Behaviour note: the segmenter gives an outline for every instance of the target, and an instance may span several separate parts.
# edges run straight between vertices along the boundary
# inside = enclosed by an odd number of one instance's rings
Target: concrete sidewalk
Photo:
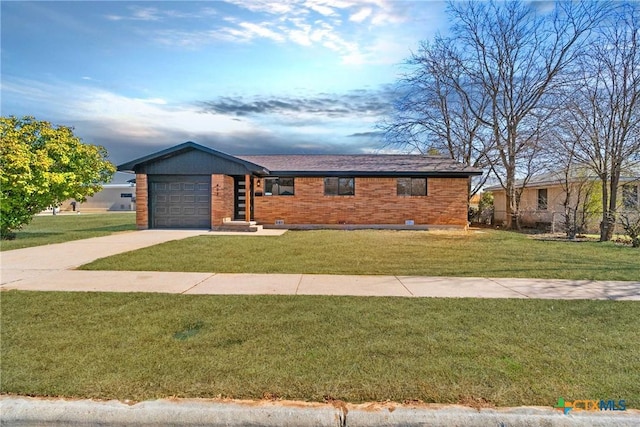
[[[183,294],[222,294],[305,295],[380,296],[413,297],[522,298],[640,300],[640,282],[591,281],[489,278],[471,278],[396,276],[358,276],[336,275],[280,274],[252,274],[104,271],[61,270],[45,272],[41,271],[29,277],[30,272],[23,278],[17,278],[13,272],[13,281],[0,285],[3,290],[13,289],[39,291],[141,292],[153,292]]]
[[[72,269],[96,259],[169,241],[200,235],[226,235],[271,236],[283,234],[286,230],[263,230],[257,233],[224,233],[201,230],[146,230],[45,246],[0,252],[1,290],[12,289],[46,291],[161,292],[183,294],[260,294],[437,297],[582,299],[640,300],[640,281],[545,280],[541,279],[497,278],[388,276],[311,275],[307,274],[242,274],[119,271],[81,271]]]

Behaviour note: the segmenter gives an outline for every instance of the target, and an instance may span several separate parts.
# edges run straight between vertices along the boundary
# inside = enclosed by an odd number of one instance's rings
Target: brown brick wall
[[[255,197],[254,206],[254,217],[259,223],[274,224],[276,220],[282,219],[287,224],[404,224],[406,220],[413,220],[416,225],[444,225],[467,226],[467,202],[468,182],[467,178],[428,178],[428,196],[418,197],[407,197],[397,196],[397,178],[355,178],[355,196],[324,196],[324,182],[322,177],[314,178],[295,178],[295,196],[269,196]]]
[[[214,174],[211,180],[211,211],[212,217],[211,222],[213,227],[222,225],[224,217],[234,218],[234,178],[226,175]]]
[[[416,225],[442,225],[467,226],[467,195],[468,187],[466,178],[428,178],[428,195],[423,197],[404,197],[396,195],[396,178],[355,178],[355,196],[324,196],[324,182],[322,177],[315,178],[295,178],[295,196],[256,196],[254,200],[254,219],[259,223],[272,224],[281,219],[287,224],[403,224],[407,220],[413,220]],[[221,225],[225,217],[234,217],[234,180],[230,176],[215,174],[212,176],[211,199],[212,227]],[[136,179],[136,223],[138,229],[149,229],[148,196],[148,182],[146,174],[137,174]],[[264,189],[264,181],[260,186]]]
[[[136,174],[136,225],[138,229],[149,229],[148,196],[148,180],[146,174]]]

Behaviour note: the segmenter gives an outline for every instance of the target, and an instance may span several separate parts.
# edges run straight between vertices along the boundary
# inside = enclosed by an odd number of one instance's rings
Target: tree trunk
[[[506,224],[505,226],[507,229],[520,230],[521,227],[520,222],[520,218],[516,200],[515,189],[511,187],[511,190],[506,191]]]
[[[609,192],[609,205],[606,220],[607,224],[605,237],[605,241],[609,241],[612,240],[616,225],[617,221],[617,191],[619,183],[619,179],[620,171],[614,171],[611,178]]]
[[[609,211],[609,192],[608,181],[605,176],[602,180],[602,220],[600,224],[600,241],[602,242],[611,240],[613,233],[611,229]]]
[[[616,216],[615,212],[608,212],[603,220],[601,224],[601,232],[600,241],[608,241],[612,240],[615,228],[616,222]]]

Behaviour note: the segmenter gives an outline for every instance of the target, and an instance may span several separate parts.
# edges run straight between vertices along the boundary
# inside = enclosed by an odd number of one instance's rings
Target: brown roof
[[[467,176],[474,175],[480,175],[482,171],[476,168],[466,166],[449,158],[441,156],[415,155],[387,155],[371,154],[367,155],[270,155],[236,156],[241,159],[264,167],[269,170],[271,174],[304,175],[326,175],[331,174],[342,175],[346,174],[369,175],[459,175]]]
[[[129,162],[118,166],[119,171],[137,171],[145,165],[164,161],[194,150],[214,158],[220,158],[230,162],[239,164],[246,169],[245,173],[253,173],[259,175],[312,176],[435,176],[466,177],[483,174],[480,169],[467,166],[443,156],[370,154],[360,155],[271,155],[233,156],[189,141]]]

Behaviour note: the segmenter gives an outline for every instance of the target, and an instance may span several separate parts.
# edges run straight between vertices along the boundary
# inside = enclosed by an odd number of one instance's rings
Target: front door
[[[246,188],[245,176],[234,176],[234,220],[241,221],[246,221],[246,211],[248,204],[250,207],[250,218],[253,219],[253,204],[251,199],[253,195],[251,188]],[[249,199],[251,203],[247,203]]]

